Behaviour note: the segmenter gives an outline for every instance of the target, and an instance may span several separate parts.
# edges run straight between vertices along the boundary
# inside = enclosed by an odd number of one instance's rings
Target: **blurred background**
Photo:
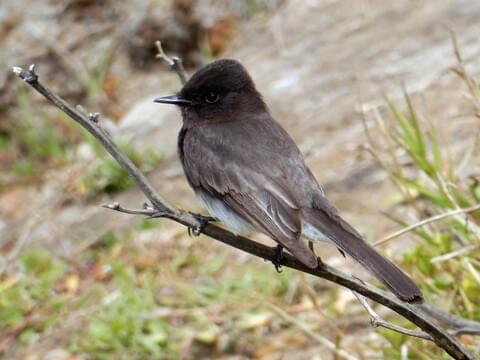
[[[10,68],[35,63],[41,80],[72,104],[80,104],[89,111],[102,113],[99,121],[164,196],[183,209],[204,211],[187,185],[176,155],[176,135],[182,123],[177,109],[152,103],[153,98],[180,90],[178,79],[156,55],[155,40],[161,40],[167,54],[181,56],[189,73],[218,57],[238,58],[250,72],[273,113],[295,139],[330,199],[370,243],[404,227],[434,215],[475,206],[480,198],[478,136],[480,110],[480,91],[476,77],[480,74],[480,3],[475,1],[285,0],[140,0],[136,1],[90,0],[2,1],[0,10],[0,357],[12,359],[447,359],[434,345],[385,330],[371,328],[366,312],[347,289],[286,269],[279,275],[270,264],[203,237],[189,237],[185,228],[167,220],[149,220],[105,210],[98,205],[117,201],[127,207],[140,207],[145,199],[121,169],[89,135],[14,76]],[[480,212],[460,212],[397,237],[377,247],[412,275],[431,303],[456,314],[480,321]],[[373,282],[357,265],[326,245],[315,250],[328,263]],[[374,309],[390,321],[407,327],[412,326],[382,307]],[[474,352],[480,353],[478,338],[465,335],[459,339]],[[271,242],[257,234],[252,236],[260,241]]]

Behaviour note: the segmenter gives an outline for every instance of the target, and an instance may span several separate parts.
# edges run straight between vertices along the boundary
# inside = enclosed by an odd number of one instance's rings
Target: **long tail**
[[[317,209],[309,209],[304,212],[304,220],[336,244],[338,248],[346,253],[368,270],[400,299],[407,302],[420,302],[424,299],[421,291],[409,277],[390,261],[377,252],[377,251],[357,235],[354,229],[339,216],[335,214],[328,214],[324,211]]]

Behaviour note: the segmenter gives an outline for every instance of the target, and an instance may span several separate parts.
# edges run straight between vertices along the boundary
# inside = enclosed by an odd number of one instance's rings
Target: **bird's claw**
[[[276,246],[276,247],[274,259],[272,261],[273,264],[277,273],[279,273],[283,272],[282,268],[283,252],[283,246],[279,245]]]
[[[199,236],[203,231],[203,230],[208,223],[214,221],[219,221],[215,217],[207,216],[191,212],[188,212],[197,220],[198,224],[198,225],[194,227],[190,227],[188,228],[188,232],[189,236]]]

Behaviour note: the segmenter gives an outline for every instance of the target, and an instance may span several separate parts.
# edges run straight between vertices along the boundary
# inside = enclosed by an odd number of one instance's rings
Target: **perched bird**
[[[423,294],[408,276],[364,241],[359,233],[343,219],[339,215],[336,209],[327,199],[322,189],[305,163],[302,154],[290,136],[272,116],[245,68],[236,60],[222,59],[204,66],[193,75],[177,95],[156,98],[154,102],[178,105],[181,110],[183,124],[178,137],[178,152],[187,180],[197,195],[204,203],[210,214],[224,223],[229,229],[238,234],[253,231],[264,233],[290,252],[309,268],[318,267],[318,258],[308,245],[308,241],[330,241],[343,252],[349,255],[385,284],[399,299],[409,302],[420,302]]]

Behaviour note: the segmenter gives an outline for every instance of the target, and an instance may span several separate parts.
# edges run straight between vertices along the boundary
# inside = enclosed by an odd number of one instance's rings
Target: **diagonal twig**
[[[466,208],[461,208],[450,211],[440,214],[431,217],[423,220],[392,233],[381,239],[373,243],[373,246],[378,246],[383,244],[391,240],[416,229],[423,226],[443,219],[449,217],[464,213],[464,214],[474,212],[480,210],[480,204],[479,204]]]
[[[449,260],[453,258],[467,254],[480,247],[480,244],[474,244],[466,246],[451,252],[438,256],[431,258],[430,262],[433,264],[438,263]]]
[[[129,158],[121,152],[119,148],[101,127],[98,122],[98,115],[94,114],[90,115],[83,110],[77,109],[60,97],[52,92],[50,89],[38,81],[38,77],[35,70],[35,65],[32,64],[27,71],[18,67],[13,67],[13,72],[20,78],[26,82],[40,93],[51,102],[83,127],[94,136],[119,164],[121,164],[146,196],[151,201],[153,206],[160,211],[164,211],[173,214],[180,215],[179,210],[169,203],[166,199],[162,198],[148,182],[146,178],[137,168]],[[191,216],[186,215],[184,220],[191,222],[196,220]]]

